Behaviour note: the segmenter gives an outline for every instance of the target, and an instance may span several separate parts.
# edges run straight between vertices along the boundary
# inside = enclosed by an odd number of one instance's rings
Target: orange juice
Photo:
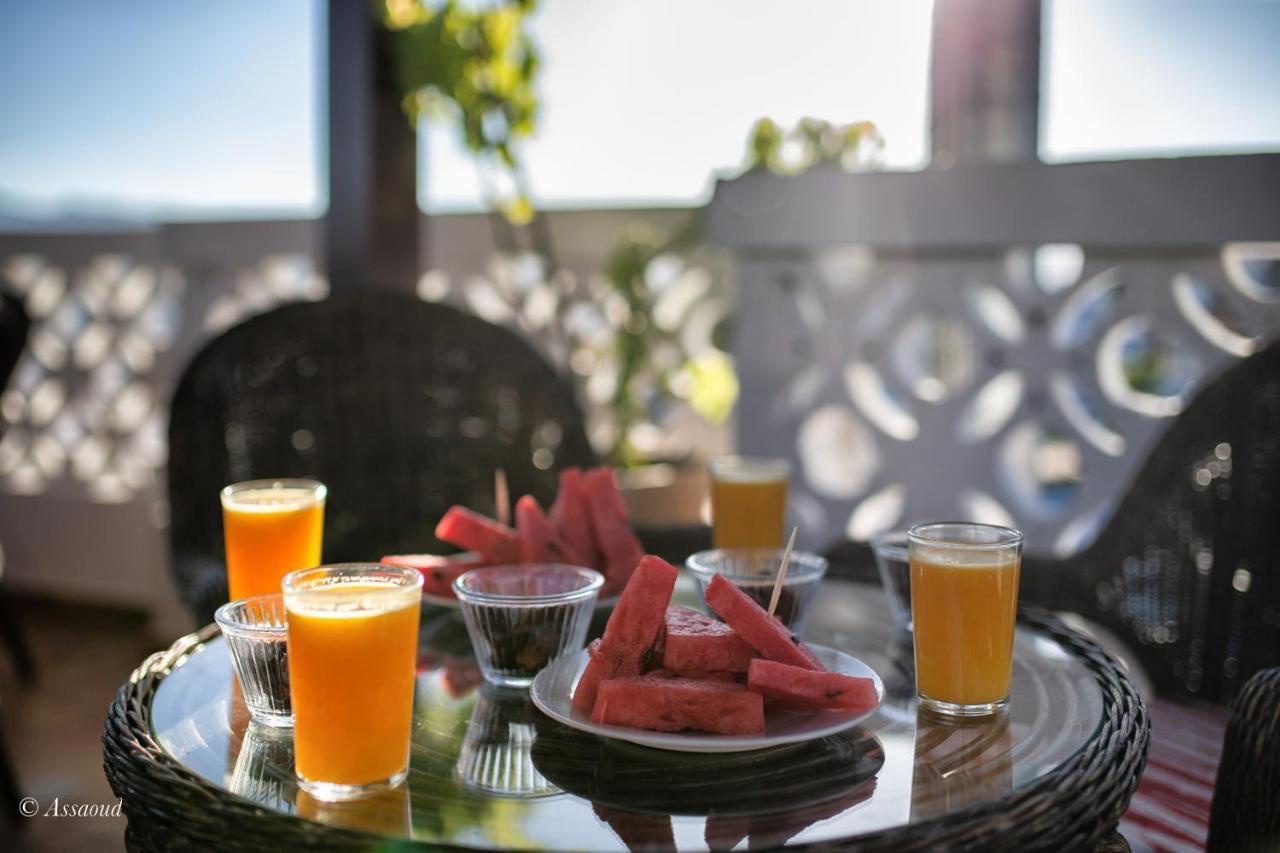
[[[295,768],[302,783],[347,789],[398,783],[407,769],[412,721],[421,577],[415,570],[332,567],[296,573],[285,584],[291,700],[294,714]],[[351,793],[340,790],[311,790],[312,795],[343,797]],[[309,575],[320,580],[315,585],[305,585]],[[405,585],[394,582],[395,575],[404,575]],[[379,577],[392,577],[392,582],[380,582]]]
[[[1020,563],[1020,557],[976,552],[972,554],[913,553],[910,557],[912,614],[914,633],[917,687],[921,697],[955,705],[972,706],[1000,704],[1009,694]]]
[[[713,526],[713,543],[715,548],[779,548],[783,546],[788,486],[787,463],[783,460],[754,459],[745,457],[728,457],[713,461],[711,468],[711,495]]]
[[[291,571],[318,565],[321,557],[325,487],[312,481],[296,480],[269,481],[263,480],[229,486],[222,493],[225,546],[230,600],[281,592],[281,579]]]

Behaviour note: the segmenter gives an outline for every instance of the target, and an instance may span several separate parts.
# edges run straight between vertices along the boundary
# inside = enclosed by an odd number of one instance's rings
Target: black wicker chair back
[[[1053,603],[1065,577],[1073,588],[1061,603],[1099,621],[1128,639],[1160,693],[1193,695],[1216,701],[1228,701],[1255,671],[1280,664],[1280,511],[1280,344],[1274,344],[1223,373],[1194,399],[1161,440],[1103,532],[1088,549],[1061,564],[1029,565],[1025,571],[1032,596]]]
[[[25,348],[29,334],[30,319],[21,300],[15,295],[5,292],[0,292],[0,390],[6,385]]]
[[[1236,853],[1272,853],[1280,849],[1280,667],[1255,674],[1236,697],[1226,735],[1213,796],[1207,850]]]
[[[1099,537],[1081,553],[1062,561],[1024,559],[1021,600],[1055,609],[1074,610],[1114,631],[1130,644],[1160,693],[1190,695],[1227,702],[1252,673],[1280,663],[1280,455],[1280,344],[1274,344],[1227,370],[1198,394],[1163,436]],[[864,545],[843,542],[829,549],[828,556],[847,573],[874,580],[870,550]]]
[[[170,409],[168,484],[171,508],[171,555],[178,588],[197,618],[204,624],[226,596],[219,490],[227,483],[269,477],[313,477],[328,485],[323,555],[326,562],[372,560],[389,553],[447,550],[434,536],[434,525],[452,502],[492,512],[494,468],[505,468],[512,495],[532,494],[545,504],[554,496],[557,469],[595,462],[572,389],[529,345],[510,332],[453,309],[392,292],[368,291],[279,308],[235,327],[203,347],[182,376]]]

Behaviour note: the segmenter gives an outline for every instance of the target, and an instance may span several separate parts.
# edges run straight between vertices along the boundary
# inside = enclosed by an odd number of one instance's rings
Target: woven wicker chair
[[[1246,684],[1233,705],[1214,793],[1209,831],[1208,849],[1249,853],[1280,850],[1280,667],[1258,673]]]
[[[513,495],[532,494],[545,504],[554,496],[557,468],[595,462],[572,389],[529,345],[510,332],[449,308],[391,292],[361,291],[320,302],[289,305],[251,319],[208,343],[186,369],[171,403],[169,477],[172,567],[181,595],[202,625],[226,596],[219,491],[226,483],[268,477],[314,477],[328,485],[323,556],[327,562],[375,560],[384,554],[448,549],[434,538],[434,525],[449,504],[460,503],[486,512],[493,508],[493,469],[504,467]]]
[[[1280,487],[1280,344],[1273,344],[1219,376],[1195,398],[1164,435],[1096,542],[1074,557],[1058,562],[1024,559],[1023,599],[1057,609],[1078,611],[1126,640],[1161,695],[1225,702],[1237,693],[1215,789],[1210,827],[1211,846],[1222,850],[1280,849],[1276,803],[1280,789],[1280,673],[1265,668],[1280,665]],[[827,553],[841,572],[876,582],[870,550],[860,543],[840,543]],[[1179,731],[1153,730],[1153,754],[1163,739],[1178,741]],[[1258,672],[1243,692],[1239,685]]]

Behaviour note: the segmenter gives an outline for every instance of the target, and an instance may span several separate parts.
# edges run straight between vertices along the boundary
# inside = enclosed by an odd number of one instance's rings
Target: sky
[[[317,215],[325,209],[325,195],[319,131],[323,117],[318,49],[324,37],[323,3],[311,0],[0,0],[0,210],[20,205],[40,214],[59,208],[80,212],[120,209],[174,211],[181,218],[228,211],[278,210]]]
[[[0,3],[0,214],[47,217],[65,214],[212,219],[239,216],[316,216],[325,209],[324,143],[324,3],[318,0],[152,0],[5,0]],[[927,75],[931,1],[923,0],[542,0],[534,27],[545,61],[540,82],[543,110],[538,136],[524,148],[536,200],[545,208],[705,203],[716,175],[740,168],[748,129],[762,115],[788,125],[804,115],[840,122],[871,119],[886,137],[885,167],[910,170],[927,166]],[[1048,161],[1280,148],[1280,0],[1045,0],[1041,156]],[[447,125],[423,128],[419,198],[428,211],[474,210],[481,204],[476,170]]]
[[[1280,0],[1047,0],[1043,16],[1041,158],[1049,162],[1197,152],[1280,150]]]

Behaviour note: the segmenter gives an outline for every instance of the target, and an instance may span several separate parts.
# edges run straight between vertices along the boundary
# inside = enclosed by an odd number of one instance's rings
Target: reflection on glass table
[[[1004,722],[987,722],[970,729],[944,730],[916,712],[909,639],[896,632],[880,589],[829,580],[814,604],[806,638],[857,655],[879,673],[886,685],[886,702],[861,728],[815,742],[756,752],[721,755],[667,753],[578,733],[540,715],[522,692],[482,690],[463,624],[455,611],[424,609],[409,777],[399,799],[362,801],[331,809],[298,796],[289,742],[269,741],[253,728],[237,697],[225,644],[220,637],[204,644],[161,682],[152,701],[152,723],[160,746],[212,785],[282,813],[394,837],[488,849],[624,850],[655,845],[691,850],[822,842],[889,830],[953,811],[970,802],[1027,785],[1062,764],[1093,737],[1101,719],[1102,695],[1095,677],[1084,663],[1047,635],[1021,627],[1016,635],[1012,700]]]
[[[1010,793],[1013,789],[1013,735],[1007,713],[999,713],[987,718],[959,718],[942,716],[920,707],[917,712],[915,751],[913,770],[911,820],[921,821],[953,813],[974,804]]]
[[[527,691],[485,684],[480,689],[471,714],[456,766],[456,774],[462,784],[472,789],[497,796],[520,798],[547,796],[561,792],[536,769],[532,759],[532,749],[536,738],[535,725],[539,713],[529,701]]]

